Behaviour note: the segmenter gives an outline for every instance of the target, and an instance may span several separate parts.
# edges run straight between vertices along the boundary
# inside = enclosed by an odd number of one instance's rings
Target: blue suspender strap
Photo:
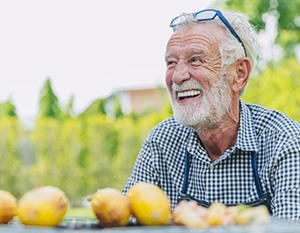
[[[184,181],[183,185],[182,194],[187,194],[188,185],[189,173],[190,162],[189,159],[189,153],[186,149],[185,154],[185,159],[184,174]]]
[[[187,194],[187,191],[189,183],[189,179],[190,161],[190,155],[188,151],[186,149],[185,154],[185,160],[184,173],[184,177],[183,186],[182,190],[180,194],[180,199],[182,199],[191,201],[191,200],[195,201],[200,205],[207,208],[210,206],[210,203],[206,202],[207,201],[198,200],[194,198]]]
[[[256,188],[259,198],[263,200],[263,202],[262,204],[266,205],[270,213],[271,215],[272,213],[272,211],[270,197],[268,195],[264,195],[262,191],[262,188],[258,173],[257,162],[256,157],[256,153],[254,152],[252,152],[251,157],[251,162],[253,174],[254,179]]]
[[[256,156],[256,152],[252,152],[251,155],[251,163],[253,175],[256,188],[259,198],[263,198],[264,196],[262,190],[261,183],[259,178],[257,165]]]

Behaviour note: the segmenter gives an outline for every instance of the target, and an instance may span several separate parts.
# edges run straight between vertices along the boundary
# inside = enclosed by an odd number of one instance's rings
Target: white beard
[[[198,132],[202,132],[205,130],[213,127],[220,122],[221,119],[230,111],[231,105],[231,98],[227,82],[227,77],[223,74],[218,82],[211,86],[207,93],[203,90],[202,86],[199,82],[194,79],[189,80],[180,85],[173,83],[172,86],[173,94],[168,90],[172,105],[175,119],[177,122],[187,126],[195,128]],[[187,105],[182,105],[177,102],[175,92],[180,90],[184,90],[187,89],[199,89],[203,92],[201,102],[195,101]]]

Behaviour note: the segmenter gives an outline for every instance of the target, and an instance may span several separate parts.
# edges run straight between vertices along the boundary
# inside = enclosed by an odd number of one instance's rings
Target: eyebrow
[[[166,53],[165,56],[165,60],[167,60],[167,59],[176,57],[174,53],[172,52],[168,52],[170,53]]]

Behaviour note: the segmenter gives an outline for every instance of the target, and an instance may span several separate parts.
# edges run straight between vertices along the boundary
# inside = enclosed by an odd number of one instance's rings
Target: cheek
[[[172,84],[172,73],[170,71],[166,71],[165,82],[169,90],[171,90]]]
[[[203,71],[204,75],[209,76],[214,78],[219,77],[221,72],[221,68],[220,63],[216,62],[209,62],[203,66]]]
[[[217,74],[216,73],[211,71],[207,69],[203,69],[199,72],[194,72],[192,75],[192,77],[202,85],[204,89],[205,90],[209,89],[211,85],[219,79]]]

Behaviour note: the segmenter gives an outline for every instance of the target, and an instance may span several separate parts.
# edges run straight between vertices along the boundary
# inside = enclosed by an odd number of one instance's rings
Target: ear
[[[236,76],[234,82],[233,87],[232,87],[235,92],[241,92],[243,89],[247,84],[250,76],[251,70],[252,69],[251,64],[249,58],[242,58],[238,60],[236,64]]]

